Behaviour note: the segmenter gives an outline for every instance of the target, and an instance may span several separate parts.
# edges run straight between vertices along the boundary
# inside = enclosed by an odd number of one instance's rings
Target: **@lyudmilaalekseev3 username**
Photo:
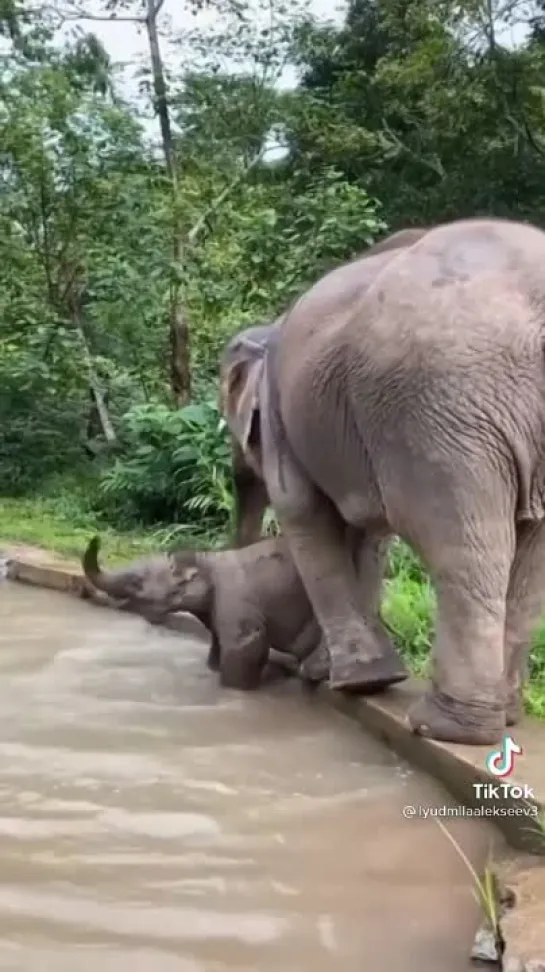
[[[423,819],[437,817],[520,817],[525,816],[538,817],[539,807],[531,805],[526,807],[507,807],[491,805],[472,807],[461,806],[455,807],[442,806],[438,807],[415,805],[405,805],[402,811],[403,816],[408,819],[416,818]]]
[[[540,807],[528,801],[535,799],[533,788],[525,784],[520,784],[498,781],[508,779],[514,772],[516,759],[524,755],[524,750],[510,735],[505,734],[498,748],[491,751],[486,757],[484,763],[486,771],[495,778],[496,782],[479,782],[471,784],[476,800],[484,800],[489,802],[474,806],[436,807],[417,805],[406,805],[402,812],[405,818],[451,817],[540,817]],[[506,806],[493,803],[501,797],[527,801],[525,805]]]

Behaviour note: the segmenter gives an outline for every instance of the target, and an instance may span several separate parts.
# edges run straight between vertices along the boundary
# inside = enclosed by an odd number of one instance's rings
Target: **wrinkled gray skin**
[[[520,684],[532,632],[545,604],[545,233],[530,226],[502,220],[468,220],[435,227],[410,247],[364,258],[326,275],[296,303],[261,357],[247,362],[251,391],[229,410],[229,422],[246,456],[257,455],[270,498],[325,637],[330,659],[330,684],[360,693],[398,680],[398,657],[377,617],[383,562],[377,551],[384,540],[397,533],[422,556],[437,590],[438,608],[431,688],[408,712],[412,730],[436,739],[471,744],[493,745],[520,716]],[[360,533],[360,576],[365,578],[363,594],[345,544],[346,524]]]
[[[233,479],[235,503],[235,531],[233,543],[235,547],[243,547],[258,540],[261,534],[263,516],[269,503],[267,488],[263,480],[259,453],[258,438],[254,437],[254,449],[245,452],[238,438],[238,422],[233,428],[230,422]],[[235,408],[244,408],[244,397],[252,392],[252,362],[259,362],[266,352],[269,342],[278,331],[286,315],[283,314],[270,324],[258,325],[246,329],[234,337],[225,348],[220,363],[220,408],[226,416],[228,421]],[[395,233],[367,249],[362,258],[412,245],[427,232],[427,228],[409,228]],[[332,292],[330,303],[324,307],[324,319],[335,309],[336,299]]]
[[[193,614],[213,636],[207,664],[213,671],[219,671],[221,684],[227,687],[247,690],[256,689],[266,674],[270,658],[287,673],[295,673],[306,659],[311,665],[309,680],[319,681],[328,676],[328,650],[320,646],[321,633],[292,560],[285,540],[281,537],[266,539],[242,550],[211,552],[177,552],[148,558],[114,571],[102,571],[98,564],[99,539],[94,537],[81,560],[87,578],[95,588],[122,602],[124,608],[137,612],[153,623],[159,623],[171,612],[182,611]]]

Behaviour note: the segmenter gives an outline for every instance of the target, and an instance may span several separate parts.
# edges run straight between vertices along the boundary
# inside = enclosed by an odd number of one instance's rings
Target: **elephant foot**
[[[384,631],[374,632],[362,625],[357,637],[347,635],[331,653],[331,658],[329,682],[330,688],[348,693],[364,695],[372,694],[382,691],[388,687],[406,680],[409,676],[409,672]],[[364,652],[373,634],[377,640],[372,646],[373,652]],[[380,654],[376,652],[377,641],[380,645]]]
[[[328,678],[330,669],[330,662],[328,650],[323,639],[318,646],[299,666],[299,675],[302,680],[307,682],[318,683],[324,681]]]
[[[500,741],[505,730],[505,712],[503,708],[476,703],[463,703],[441,692],[431,692],[426,694],[411,707],[408,714],[408,722],[414,734],[440,741],[472,745],[492,745]]]

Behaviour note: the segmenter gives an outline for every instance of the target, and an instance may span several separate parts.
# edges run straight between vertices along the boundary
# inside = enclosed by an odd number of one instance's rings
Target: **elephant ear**
[[[260,427],[259,420],[259,390],[260,380],[263,370],[263,356],[247,360],[239,360],[226,366],[222,377],[221,388],[222,407],[231,432],[239,444],[248,464],[260,475],[261,469]]]

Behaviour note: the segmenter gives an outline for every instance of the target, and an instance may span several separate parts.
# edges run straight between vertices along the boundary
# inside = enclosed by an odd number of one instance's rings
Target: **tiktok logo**
[[[493,750],[486,758],[485,763],[486,769],[493,775],[498,778],[507,777],[511,775],[514,769],[515,757],[523,754],[523,749],[517,744],[511,736],[505,735],[498,750]]]

